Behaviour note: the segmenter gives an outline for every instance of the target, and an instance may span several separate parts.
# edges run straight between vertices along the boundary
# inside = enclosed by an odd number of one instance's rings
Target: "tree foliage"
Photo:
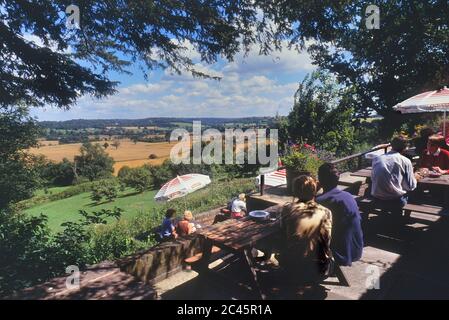
[[[105,151],[100,144],[84,143],[80,149],[80,155],[75,156],[74,161],[77,174],[87,178],[91,181],[96,180],[102,178],[110,177],[113,172],[113,166],[114,162],[113,158],[108,155]]]
[[[407,1],[374,1],[370,3],[363,1],[331,0],[321,1],[294,1],[282,0],[266,1],[262,0],[258,2],[266,18],[274,21],[276,30],[272,33],[273,41],[277,42],[287,39],[292,46],[303,46],[309,43],[309,50],[315,63],[337,75],[340,82],[354,86],[359,101],[354,111],[361,116],[368,116],[373,110],[385,117],[384,134],[390,131],[406,118],[391,111],[395,104],[425,90],[435,90],[441,85],[449,83],[449,27],[448,2],[444,0],[432,1],[413,0]],[[369,29],[365,27],[366,17],[365,11],[368,4],[378,5],[380,12],[380,29]]]
[[[342,87],[336,83],[336,79],[326,72],[316,71],[306,77],[300,85],[295,95],[295,100],[293,108],[288,117],[287,131],[289,136],[294,142],[301,143],[305,142],[315,145],[321,149],[327,150],[333,152],[337,155],[341,155],[351,151],[354,143],[354,128],[352,124],[353,116],[353,102],[351,98],[352,91]]]
[[[169,68],[174,72],[188,71],[196,76],[207,76],[199,70],[196,70],[188,50],[192,46],[198,51],[203,61],[214,62],[220,55],[230,59],[243,47],[247,47],[256,41],[256,35],[251,31],[256,25],[256,12],[251,1],[246,0],[230,1],[213,0],[206,3],[200,0],[150,1],[78,1],[81,29],[67,29],[65,11],[70,2],[63,0],[39,1],[10,1],[0,0],[0,42],[0,105],[13,105],[20,101],[24,101],[29,105],[40,105],[51,104],[61,107],[66,107],[74,103],[78,97],[87,94],[99,97],[113,93],[116,83],[108,79],[106,73],[111,70],[127,73],[129,64],[139,61],[143,71],[161,67]],[[40,40],[42,47],[29,40],[33,37]]]
[[[91,193],[91,198],[95,203],[99,203],[100,202],[104,199],[110,202],[117,198],[118,193],[117,188],[118,190],[118,185],[111,180],[102,180],[100,181],[95,183]]]
[[[83,218],[76,221],[63,223],[64,230],[53,235],[47,225],[47,218],[44,214],[37,217],[29,216],[23,213],[12,213],[0,209],[0,255],[3,259],[0,259],[0,295],[9,294],[13,291],[46,280],[51,277],[65,273],[66,266],[75,265],[82,268],[88,263],[96,261],[89,246],[93,235],[89,227],[93,224],[107,224],[107,218],[119,219],[124,210],[115,207],[112,211],[104,209],[98,212],[88,213],[84,211],[79,211]]]
[[[120,172],[119,177],[120,183],[127,187],[133,188],[139,192],[143,192],[149,190],[153,187],[153,176],[151,172],[148,167],[145,166],[137,168],[132,168],[124,167],[128,169],[123,170],[123,168]]]

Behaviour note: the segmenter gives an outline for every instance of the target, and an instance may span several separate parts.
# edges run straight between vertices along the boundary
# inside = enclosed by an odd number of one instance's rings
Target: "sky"
[[[199,54],[188,44],[188,54],[196,64],[196,69],[212,75],[220,76],[221,80],[194,78],[188,73],[178,75],[168,70],[153,70],[146,81],[141,71],[135,65],[131,70],[133,75],[110,73],[110,79],[121,82],[115,95],[99,100],[86,96],[81,97],[75,106],[66,111],[51,107],[33,109],[31,114],[39,120],[102,119],[135,119],[151,117],[238,117],[283,115],[287,115],[293,104],[293,96],[304,76],[315,69],[306,51],[299,53],[294,50],[285,49],[270,56],[262,56],[258,54],[258,48],[253,48],[246,57],[239,53],[232,62],[221,59],[214,64],[201,63]]]

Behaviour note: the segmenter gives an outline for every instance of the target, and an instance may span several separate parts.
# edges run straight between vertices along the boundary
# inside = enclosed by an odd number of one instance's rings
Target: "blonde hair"
[[[293,193],[294,197],[298,198],[299,201],[303,202],[307,202],[314,199],[317,191],[317,184],[313,177],[302,175],[295,179],[293,183]]]
[[[186,210],[185,212],[184,210],[184,219],[187,220],[191,220],[193,219],[193,215],[191,211],[190,210]]]
[[[244,193],[240,193],[242,194],[239,194],[239,200],[244,201],[245,201],[246,195]]]

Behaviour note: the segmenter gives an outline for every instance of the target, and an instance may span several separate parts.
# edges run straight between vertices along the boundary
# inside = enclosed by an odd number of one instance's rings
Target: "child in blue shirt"
[[[162,223],[159,234],[162,241],[166,240],[175,239],[176,239],[178,235],[177,235],[173,220],[176,213],[176,209],[168,208],[166,212],[165,217]]]

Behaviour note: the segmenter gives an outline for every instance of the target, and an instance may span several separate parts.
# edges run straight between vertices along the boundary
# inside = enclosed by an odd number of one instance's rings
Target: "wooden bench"
[[[433,215],[440,215],[444,212],[444,208],[438,206],[434,206],[422,204],[406,204],[404,207],[404,212],[406,217],[410,217],[411,213],[412,212],[416,212],[428,214]]]
[[[422,204],[411,204],[409,203],[404,206],[403,210],[406,217],[410,217],[411,212],[415,212],[433,215],[440,215],[444,212],[444,208],[437,206],[428,205]],[[372,209],[374,205],[374,201],[372,198],[362,197],[355,197],[355,199],[359,205],[361,211],[366,211],[367,207]]]
[[[199,253],[191,257],[185,259],[184,262],[188,265],[192,265],[200,261],[202,257],[203,254],[201,253]],[[216,254],[220,252],[221,250],[219,247],[215,246],[213,246],[211,252],[211,254]]]

